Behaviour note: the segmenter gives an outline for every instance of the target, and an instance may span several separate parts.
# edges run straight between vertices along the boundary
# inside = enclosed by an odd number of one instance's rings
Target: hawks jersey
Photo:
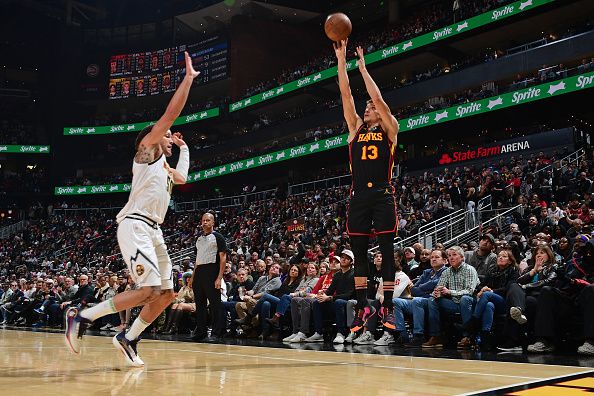
[[[166,160],[163,153],[158,159],[150,163],[140,164],[134,161],[132,170],[133,176],[131,189],[128,201],[122,210],[117,214],[117,223],[121,222],[127,215],[135,214],[144,216],[159,224],[163,223],[169,204],[173,185],[173,181],[165,166]]]
[[[394,145],[379,125],[370,129],[365,122],[358,130],[354,138],[349,145],[350,165],[352,177],[352,186],[355,191],[375,187],[381,188],[387,186],[392,178],[394,159]]]

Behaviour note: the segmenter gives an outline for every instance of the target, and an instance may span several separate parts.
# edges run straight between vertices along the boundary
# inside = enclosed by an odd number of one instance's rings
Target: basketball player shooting
[[[184,107],[193,81],[200,73],[193,69],[191,58],[186,51],[185,55],[186,72],[185,77],[174,94],[164,114],[154,125],[146,127],[138,134],[135,144],[136,153],[134,158],[132,170],[133,175],[132,186],[127,204],[117,215],[118,228],[117,233],[118,244],[129,271],[138,288],[117,295],[112,299],[102,302],[96,306],[80,311],[75,306],[66,311],[66,321],[65,340],[69,350],[75,354],[80,354],[83,334],[91,323],[101,317],[138,306],[143,306],[139,316],[133,323],[127,333],[123,331],[113,337],[113,345],[122,352],[128,365],[135,366],[145,365],[137,353],[137,345],[141,332],[149,326],[174,299],[172,272],[172,266],[159,224],[164,221],[174,184],[185,184],[189,167],[189,150],[180,133],[171,133],[170,128]],[[174,170],[168,164],[165,157],[171,156],[173,143],[181,149],[177,166]]]
[[[352,325],[351,331],[357,331],[363,327],[376,310],[367,303],[367,287],[368,269],[367,251],[372,228],[377,236],[382,257],[382,272],[384,299],[380,313],[384,327],[390,330],[395,330],[395,324],[392,299],[394,288],[395,271],[393,242],[396,230],[396,205],[393,188],[390,183],[392,177],[394,154],[399,126],[397,121],[383,99],[380,91],[367,70],[362,48],[357,46],[358,66],[370,98],[367,102],[363,119],[357,114],[350,88],[346,65],[346,54],[347,40],[333,43],[338,63],[338,77],[344,115],[349,131],[348,138],[352,184],[347,219],[347,231],[350,237],[355,260],[355,286],[357,301],[357,315]]]

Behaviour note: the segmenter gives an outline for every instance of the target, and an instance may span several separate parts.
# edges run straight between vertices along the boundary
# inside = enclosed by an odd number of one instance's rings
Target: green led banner
[[[50,154],[50,145],[0,145],[0,153],[16,153],[39,154]]]
[[[480,114],[523,104],[564,94],[594,87],[594,72],[591,72],[535,86],[472,102],[462,104],[400,120],[399,119],[400,133]],[[308,155],[315,154],[340,147],[347,146],[347,133],[338,136],[270,153],[192,173],[188,177],[189,183],[221,176]],[[62,187],[55,187],[55,195],[67,195],[122,192],[130,190],[130,184]]]
[[[495,22],[499,20],[511,17],[549,3],[556,0],[526,0],[516,2],[508,5],[442,28],[365,55],[365,61],[367,65],[408,52],[412,50]],[[296,90],[337,76],[337,66],[304,77],[267,91],[233,103],[229,105],[229,112],[234,112]],[[347,62],[347,71],[357,68],[357,62],[353,59]]]
[[[144,128],[155,123],[154,121],[130,124],[126,124],[106,126],[78,127],[67,127],[63,129],[63,134],[71,136],[74,135],[110,134],[116,133],[135,132],[141,131]],[[178,117],[172,125],[181,125],[195,122],[219,116],[220,112],[219,107],[199,112]]]

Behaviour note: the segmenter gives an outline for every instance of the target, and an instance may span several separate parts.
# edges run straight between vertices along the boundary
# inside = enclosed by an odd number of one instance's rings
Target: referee
[[[196,240],[196,260],[193,275],[193,286],[196,308],[196,329],[192,341],[216,341],[224,335],[225,325],[224,311],[221,300],[221,284],[226,262],[226,243],[224,237],[219,233],[213,230],[215,222],[214,216],[210,213],[205,213],[202,217],[201,225],[204,233]],[[207,338],[207,301],[208,299],[212,324],[211,336]]]

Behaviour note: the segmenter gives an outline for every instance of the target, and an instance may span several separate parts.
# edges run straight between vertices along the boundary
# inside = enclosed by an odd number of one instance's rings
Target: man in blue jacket
[[[414,337],[407,346],[421,346],[424,341],[425,310],[432,292],[436,286],[445,268],[447,261],[447,256],[445,251],[441,250],[432,250],[430,258],[431,268],[425,270],[412,288],[412,293],[413,299],[393,298],[396,323],[396,328],[401,334],[405,331],[404,314],[412,314],[413,318],[413,331]]]

